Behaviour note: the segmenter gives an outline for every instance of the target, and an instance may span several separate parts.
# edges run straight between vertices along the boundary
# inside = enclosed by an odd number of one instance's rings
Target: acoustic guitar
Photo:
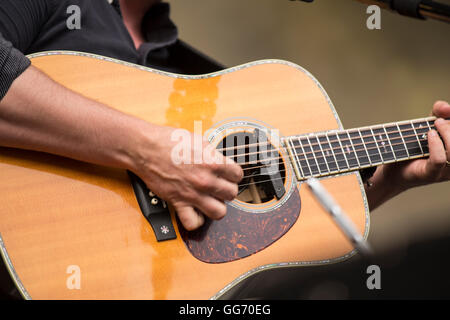
[[[366,239],[369,231],[369,211],[363,184],[358,170],[383,164],[428,156],[427,133],[434,125],[434,117],[348,130],[344,130],[332,103],[321,85],[310,73],[293,63],[277,60],[257,61],[215,73],[197,76],[171,74],[91,54],[60,51],[30,55],[33,64],[59,83],[85,96],[152,123],[194,131],[197,123],[213,145],[242,165],[245,174],[236,200],[227,203],[227,216],[219,221],[208,221],[199,229],[190,233],[183,229],[170,205],[159,198],[133,173],[77,161],[48,154],[0,147],[0,251],[6,266],[18,290],[27,299],[217,299],[251,276],[269,269],[320,265],[340,262],[355,254],[353,247],[303,184],[310,177],[319,178]]]

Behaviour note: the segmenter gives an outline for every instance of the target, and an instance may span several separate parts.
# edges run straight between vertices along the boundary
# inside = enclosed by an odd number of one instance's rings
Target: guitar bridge
[[[175,239],[177,238],[174,226],[173,227],[169,209],[165,201],[159,198],[149,190],[144,182],[137,176],[133,173],[128,171],[135,195],[142,213],[152,227],[155,235],[158,242]]]

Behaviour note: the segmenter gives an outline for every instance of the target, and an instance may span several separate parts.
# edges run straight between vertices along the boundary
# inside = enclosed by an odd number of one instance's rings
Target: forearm
[[[34,67],[29,67],[20,77],[16,79],[11,88],[0,104],[0,145],[10,147],[46,152],[84,161],[108,166],[124,168],[133,168],[132,162],[134,150],[133,145],[139,145],[137,139],[141,138],[140,132],[148,128],[149,124],[79,95],[67,89],[53,81]]]

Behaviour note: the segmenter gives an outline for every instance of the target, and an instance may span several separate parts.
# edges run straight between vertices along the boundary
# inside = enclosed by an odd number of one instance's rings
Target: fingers
[[[199,150],[200,144],[188,147],[184,146],[183,153],[187,155],[186,162],[174,161],[174,149],[177,156],[180,144],[169,144],[170,148],[164,144],[161,152],[154,152],[160,156],[162,161],[152,162],[153,165],[145,165],[144,170],[146,181],[150,182],[149,187],[157,192],[172,205],[176,211],[181,223],[185,229],[190,231],[199,228],[204,222],[206,217],[216,220],[222,218],[226,215],[227,207],[224,201],[231,201],[238,195],[238,183],[243,177],[243,169],[233,161],[223,156],[214,146],[203,140],[202,150]],[[169,155],[172,161],[167,161]],[[198,159],[200,153],[202,158]],[[190,153],[185,151],[190,149]]]
[[[186,230],[191,231],[196,229],[200,227],[204,224],[204,216],[200,213],[197,212],[193,207],[189,206],[180,206],[174,205],[176,211],[180,220],[180,221]]]
[[[433,107],[432,114],[437,117],[448,119],[450,118],[450,106],[447,102],[443,101],[437,101],[434,105]]]
[[[180,221],[186,230],[191,231],[196,229],[200,227],[204,224],[205,219],[203,214],[214,220],[218,220],[223,218],[226,214],[227,209],[224,203],[208,195],[204,194],[197,197],[197,201],[192,205],[179,205],[175,204],[174,207],[177,212]],[[196,208],[202,212],[197,211],[195,208]]]
[[[201,172],[193,171],[189,179],[191,185],[193,189],[200,193],[211,195],[220,200],[226,200],[231,201],[237,196],[238,192],[238,185],[235,183],[219,177],[211,171],[205,171]]]
[[[220,154],[218,155],[223,158],[222,164],[218,161],[200,164],[190,170],[190,173],[186,180],[186,185],[190,192],[185,189],[177,197],[189,205],[178,207],[174,205],[181,222],[187,231],[195,230],[203,224],[206,216],[214,220],[222,219],[226,215],[227,209],[225,202],[233,200],[238,195],[238,187],[237,183],[242,179],[243,173],[241,168],[231,160],[227,160]]]
[[[437,131],[431,130],[428,135],[428,140],[430,155],[426,165],[426,176],[431,180],[438,181],[448,179],[449,172],[447,161],[450,161],[450,121],[446,120],[450,118],[450,105],[444,101],[437,101],[433,107],[433,115],[439,118],[435,120],[435,125]]]
[[[223,157],[223,164],[217,164],[213,169],[215,173],[224,178],[234,183],[239,183],[242,179],[244,175],[242,168],[231,159],[227,157]]]
[[[446,168],[447,155],[445,150],[444,145],[438,134],[435,130],[431,130],[428,135],[428,140],[430,155],[426,165],[426,175],[430,178],[438,178],[441,176],[441,172]]]
[[[216,199],[215,198],[205,194],[205,195],[200,196],[200,197],[196,203],[195,206],[197,208],[203,213],[210,218],[214,220],[219,220],[223,218],[226,214],[227,210],[226,205],[225,203]]]
[[[209,171],[209,174],[197,175],[198,176],[193,178],[198,180],[196,184],[204,192],[213,195],[219,199],[224,200],[232,200],[237,196],[238,188],[237,184],[242,180],[244,174],[242,168],[232,160],[224,156],[220,153],[214,150],[213,154],[207,157],[203,169],[202,167],[204,173]]]
[[[206,145],[205,150],[204,157],[205,163],[209,165],[211,170],[216,174],[234,183],[237,183],[241,181],[243,177],[243,171],[241,167],[237,163],[231,159],[223,155],[219,152],[211,145]]]
[[[219,199],[222,200],[232,201],[238,194],[238,185],[221,178],[217,178],[216,181],[215,185],[209,190],[208,190],[210,194]]]
[[[440,118],[435,121],[435,125],[443,140],[445,147],[447,151],[446,156],[447,154],[447,160],[449,160],[450,158],[450,121],[448,121]]]

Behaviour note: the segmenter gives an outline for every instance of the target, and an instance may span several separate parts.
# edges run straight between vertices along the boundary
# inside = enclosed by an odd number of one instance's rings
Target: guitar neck
[[[298,180],[302,181],[312,177],[321,177],[353,171],[385,164],[426,157],[429,155],[427,135],[430,130],[434,128],[435,116],[419,119],[385,124],[346,130],[315,134],[285,137],[284,142],[294,166]]]

